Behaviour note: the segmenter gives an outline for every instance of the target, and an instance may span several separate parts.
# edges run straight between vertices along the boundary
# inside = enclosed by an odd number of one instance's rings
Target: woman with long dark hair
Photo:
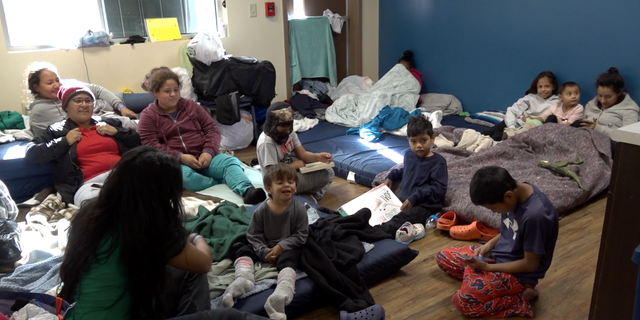
[[[194,234],[188,235],[183,226],[184,215],[181,202],[182,184],[182,174],[179,162],[174,158],[152,147],[138,147],[124,154],[106,180],[98,197],[81,208],[71,223],[68,244],[60,270],[60,275],[63,285],[59,296],[71,303],[76,302],[64,318],[69,319],[160,319],[189,315],[181,319],[264,319],[254,315],[242,313],[234,309],[220,309],[205,311],[210,308],[209,294],[206,273],[210,270],[212,259],[210,248],[201,236]]]

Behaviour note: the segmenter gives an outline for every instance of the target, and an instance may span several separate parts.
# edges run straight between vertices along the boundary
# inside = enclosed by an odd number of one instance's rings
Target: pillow
[[[149,93],[141,93],[125,94],[121,92],[115,93],[123,102],[129,109],[138,114],[151,103],[155,102],[155,97]]]

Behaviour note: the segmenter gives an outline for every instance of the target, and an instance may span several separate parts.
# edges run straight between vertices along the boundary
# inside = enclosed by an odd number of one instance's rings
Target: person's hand
[[[384,184],[391,189],[393,184],[393,183],[394,182],[389,179],[385,179]]]
[[[106,136],[106,135],[111,136],[115,135],[118,131],[116,128],[104,122],[100,122],[96,124],[96,129],[97,133],[101,135]]]
[[[275,263],[277,259],[283,252],[283,251],[282,247],[278,244],[279,245],[274,246],[267,254],[265,257],[265,260],[270,263]]]
[[[66,136],[66,139],[69,145],[71,145],[81,140],[82,138],[82,134],[79,128],[76,128],[69,131]]]
[[[488,263],[484,261],[478,260],[473,257],[470,257],[470,259],[464,261],[467,265],[479,270],[486,271],[488,271],[489,267],[489,263]]]
[[[199,235],[196,233],[192,233],[188,236],[187,241],[189,243],[191,243],[193,239],[196,235]]]
[[[212,155],[206,152],[204,152],[199,156],[198,161],[202,167],[200,168],[205,168],[209,167],[209,165],[212,159]]]
[[[401,207],[401,211],[405,211],[410,209],[412,208],[412,204],[411,203],[408,199],[404,201]]]
[[[581,124],[582,127],[586,127],[591,129],[595,129],[595,127],[597,123],[597,119],[595,118],[592,119],[594,120],[589,120],[587,119],[583,122]]]
[[[203,167],[202,166],[198,160],[193,155],[189,154],[182,154],[180,157],[180,163],[181,163],[195,170],[199,170]]]
[[[307,164],[302,160],[299,159],[294,161],[289,165],[295,169],[300,168],[305,166]]]
[[[316,154],[317,158],[319,162],[328,163],[330,163],[332,160],[332,155],[326,152],[321,152]]]
[[[525,123],[528,117],[526,113],[524,113],[521,117],[522,121],[525,121]]]
[[[131,117],[137,119],[138,119],[138,115],[134,112],[128,108],[126,107],[122,107],[124,108],[120,109],[120,114],[125,117]]]
[[[487,259],[490,255],[492,248],[489,247],[485,245],[482,245],[474,250],[474,256],[487,257]]]

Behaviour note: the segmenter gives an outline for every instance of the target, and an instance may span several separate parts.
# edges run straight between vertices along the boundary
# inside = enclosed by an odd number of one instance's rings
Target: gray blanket
[[[607,136],[590,129],[569,127],[558,124],[546,124],[517,135],[492,147],[483,150],[477,153],[455,148],[438,148],[433,150],[447,159],[449,179],[447,192],[443,212],[454,211],[465,224],[477,220],[499,230],[500,225],[500,216],[483,207],[472,205],[469,195],[469,183],[474,173],[482,167],[490,165],[502,166],[507,169],[516,180],[533,184],[539,187],[549,198],[561,215],[568,212],[606,189],[609,184],[612,166],[610,140]],[[566,177],[557,176],[550,171],[539,167],[538,163],[543,160],[553,161],[575,160],[579,155],[585,162],[579,165],[572,165],[568,167],[577,173],[585,189],[580,189],[576,182]],[[436,135],[441,134],[457,144],[465,129],[445,126],[434,130]],[[377,176],[373,183],[378,185],[386,176],[386,171]]]

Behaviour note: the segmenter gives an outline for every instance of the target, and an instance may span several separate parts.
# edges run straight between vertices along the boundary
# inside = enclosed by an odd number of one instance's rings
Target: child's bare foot
[[[526,300],[530,301],[538,297],[539,295],[539,291],[533,288],[528,288],[523,291],[523,296]]]

